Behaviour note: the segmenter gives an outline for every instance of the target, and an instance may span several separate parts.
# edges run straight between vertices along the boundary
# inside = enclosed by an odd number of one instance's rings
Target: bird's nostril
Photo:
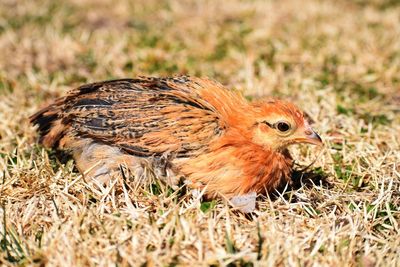
[[[314,133],[310,130],[306,130],[305,133],[307,135],[311,135]]]

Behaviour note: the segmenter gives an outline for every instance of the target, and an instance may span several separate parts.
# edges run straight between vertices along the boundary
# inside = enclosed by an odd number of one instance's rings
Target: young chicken
[[[246,212],[254,209],[256,194],[274,191],[282,182],[290,182],[292,160],[286,148],[292,144],[300,143],[321,144],[321,139],[308,124],[302,112],[293,104],[279,100],[262,101],[250,103],[237,93],[212,80],[188,77],[164,78],[141,78],[135,79],[125,79],[101,82],[81,86],[30,117],[31,123],[39,125],[40,141],[44,146],[67,151],[72,154],[80,171],[90,178],[103,183],[112,178],[112,173],[118,171],[121,164],[139,172],[144,164],[151,164],[173,184],[174,177],[183,176],[191,187],[203,190],[208,197],[221,196],[230,199],[233,204],[240,207]]]

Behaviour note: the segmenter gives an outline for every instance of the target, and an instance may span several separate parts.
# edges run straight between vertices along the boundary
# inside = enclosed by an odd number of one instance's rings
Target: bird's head
[[[274,150],[281,150],[292,144],[306,143],[318,145],[322,145],[322,141],[320,137],[310,126],[302,111],[294,105],[288,102],[279,100],[270,100],[268,101],[261,101],[252,104],[256,113],[254,118],[252,134],[253,142],[255,143]]]

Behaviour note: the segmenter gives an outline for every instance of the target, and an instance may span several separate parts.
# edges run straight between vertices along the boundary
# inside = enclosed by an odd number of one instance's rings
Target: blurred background
[[[333,89],[339,96],[349,96],[365,101],[386,93],[399,94],[400,42],[399,1],[394,0],[350,1],[285,0],[281,1],[266,1],[262,0],[246,1],[233,0],[222,3],[218,1],[168,1],[146,0],[124,1],[89,0],[55,1],[47,0],[0,0],[0,77],[3,90],[21,87],[28,89],[40,88],[40,93],[49,92],[56,93],[62,85],[70,86],[91,81],[140,75],[160,76],[185,74],[210,77],[243,90],[249,95],[264,95],[272,92],[280,94],[297,94],[308,88],[319,90]]]

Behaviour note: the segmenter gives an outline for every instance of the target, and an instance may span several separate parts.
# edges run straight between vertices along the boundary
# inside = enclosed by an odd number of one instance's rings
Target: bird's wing
[[[125,79],[91,84],[82,86],[74,90],[65,97],[62,118],[63,123],[68,123],[77,136],[86,137],[116,146],[129,153],[140,156],[159,155],[169,151],[179,157],[188,157],[207,149],[207,144],[214,138],[220,135],[223,129],[218,116],[212,106],[198,95],[199,86],[188,78],[172,78],[168,79],[144,78],[142,79]]]

